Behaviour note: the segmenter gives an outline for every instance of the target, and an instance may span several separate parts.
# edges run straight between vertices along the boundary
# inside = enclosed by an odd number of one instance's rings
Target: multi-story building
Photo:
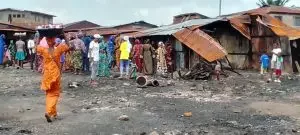
[[[44,13],[34,11],[22,10],[14,9],[10,8],[6,8],[4,9],[0,9],[0,22],[3,23],[11,24],[21,26],[23,27],[34,28],[39,25],[50,24],[54,23],[53,22],[53,17],[57,17],[56,16]]]

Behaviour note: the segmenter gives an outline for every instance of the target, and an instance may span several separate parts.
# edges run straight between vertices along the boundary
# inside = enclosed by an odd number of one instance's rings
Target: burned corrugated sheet
[[[204,58],[208,61],[211,62],[225,57],[227,54],[226,50],[217,42],[211,37],[199,29],[197,28],[186,28],[182,30],[173,34],[176,38],[194,51],[198,54]]]
[[[246,16],[240,16],[238,17],[237,17],[229,19],[229,21],[233,28],[235,28],[237,30],[248,39],[250,40],[251,39],[249,27],[250,26],[246,25],[252,23],[250,22],[250,18]]]
[[[156,28],[146,30],[131,34],[132,37],[137,37],[152,36],[167,35],[171,35],[179,31],[184,29],[184,28],[193,26],[195,25],[200,26],[208,24],[214,22],[223,20],[220,18],[215,18],[213,19],[200,19],[190,20],[182,23],[169,25]]]
[[[236,16],[240,16],[240,15],[252,13],[267,14],[275,13],[284,14],[291,14],[298,15],[300,14],[300,10],[291,8],[289,7],[282,6],[278,6],[270,5],[272,6],[267,6],[254,9],[246,11],[235,13],[227,15],[222,15],[222,17]]]
[[[294,40],[300,38],[300,30],[297,29],[289,26],[283,23],[277,19],[274,18],[268,15],[261,16],[257,15],[257,17],[256,21],[269,28],[277,35],[280,36],[285,36],[289,38],[290,40]]]

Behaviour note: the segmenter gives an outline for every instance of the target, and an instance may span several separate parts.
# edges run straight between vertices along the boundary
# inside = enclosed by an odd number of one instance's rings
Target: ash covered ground
[[[232,73],[228,78],[222,78],[222,81],[194,81],[172,80],[171,85],[166,85],[159,87],[137,88],[136,83],[132,80],[107,79],[103,78],[99,79],[99,83],[98,87],[89,87],[89,76],[85,75],[78,76],[67,73],[63,73],[62,84],[62,92],[58,108],[60,119],[52,123],[47,123],[43,117],[45,108],[45,100],[44,93],[40,89],[41,74],[32,72],[26,69],[16,70],[12,68],[0,69],[0,135],[11,135],[27,134],[38,135],[111,135],[115,134],[124,135],[197,135],[208,134],[206,135],[220,134],[255,135],[259,134],[263,135],[300,134],[300,104],[300,84],[297,76],[284,76],[282,84],[274,83],[266,83],[261,76],[254,72],[239,71],[244,75],[242,77]],[[68,83],[73,81],[80,83],[82,87],[74,88],[68,88]],[[128,116],[128,121],[118,120],[122,114]],[[160,83],[165,84],[170,80],[161,78]],[[190,117],[184,115],[185,112],[191,112]]]

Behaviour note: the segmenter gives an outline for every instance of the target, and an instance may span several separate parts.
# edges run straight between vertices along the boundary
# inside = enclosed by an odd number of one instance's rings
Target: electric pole
[[[221,16],[222,8],[222,0],[219,0],[219,16]]]

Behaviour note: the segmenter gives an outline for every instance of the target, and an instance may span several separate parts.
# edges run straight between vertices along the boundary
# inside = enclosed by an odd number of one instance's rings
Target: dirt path
[[[76,76],[69,74],[63,74],[63,90],[62,97],[59,104],[59,114],[62,119],[50,124],[45,122],[43,117],[44,111],[44,94],[39,89],[40,74],[31,72],[28,70],[0,69],[0,134],[22,134],[26,133],[35,135],[48,134],[60,135],[64,134],[73,135],[101,135],[124,134],[133,135],[148,134],[155,131],[160,134],[173,135],[189,134],[193,135],[200,134],[298,134],[299,126],[300,109],[299,105],[300,101],[300,85],[297,77],[287,79],[281,84],[268,84],[261,80],[260,77],[253,73],[244,73],[243,77],[234,75],[220,82],[212,81],[176,81],[174,86],[141,89],[136,87],[134,81],[107,79],[101,79],[98,87],[92,88],[88,86],[88,76]],[[77,81],[83,86],[75,89],[69,89],[66,84],[71,81]],[[118,117],[124,114],[129,117],[129,121],[119,121]],[[186,117],[183,116],[184,112],[192,112],[192,117]]]

